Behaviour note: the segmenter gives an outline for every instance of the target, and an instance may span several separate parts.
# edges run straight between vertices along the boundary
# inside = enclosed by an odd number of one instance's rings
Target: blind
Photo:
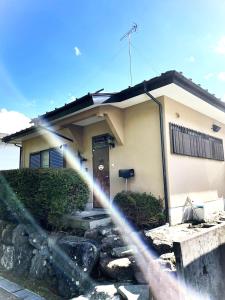
[[[50,168],[63,168],[64,165],[63,152],[61,148],[53,148],[55,149],[50,149],[49,154],[49,158]]]
[[[40,168],[41,164],[41,158],[40,151],[39,153],[35,153],[30,155],[30,168]]]
[[[185,155],[195,157],[211,159],[215,160],[224,161],[224,157],[223,140],[218,138],[213,137],[200,132],[171,123],[170,124],[170,130],[171,148],[171,152],[175,154]]]

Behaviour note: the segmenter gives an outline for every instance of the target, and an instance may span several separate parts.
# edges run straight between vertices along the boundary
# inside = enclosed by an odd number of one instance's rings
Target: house
[[[123,90],[117,93],[90,93],[64,106],[44,114],[33,121],[35,125],[29,128],[10,135],[4,138],[5,143],[22,144],[21,161],[21,167],[25,168],[48,167],[69,167],[63,156],[63,147],[69,147],[80,159],[82,168],[97,180],[107,195],[112,199],[116,193],[127,188],[132,191],[149,192],[164,199],[167,216],[171,224],[176,224],[182,222],[186,201],[190,199],[199,205],[204,205],[205,214],[224,209],[225,187],[224,143],[225,135],[225,104],[209,92],[185,77],[177,71],[169,71],[154,78]],[[63,142],[54,141],[49,145],[50,140],[46,136],[48,130],[39,126],[42,119],[53,127],[55,132],[63,138]],[[131,170],[130,176],[127,180],[119,176],[119,170]],[[90,200],[89,206],[100,207],[97,201],[93,195]]]
[[[20,156],[20,147],[18,147],[12,144],[6,144],[2,142],[2,138],[6,136],[7,134],[0,133],[0,170],[14,169],[19,168]]]

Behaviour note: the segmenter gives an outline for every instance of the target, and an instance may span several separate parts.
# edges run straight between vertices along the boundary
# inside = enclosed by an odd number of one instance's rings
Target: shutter
[[[64,164],[63,155],[62,149],[58,148],[53,148],[55,149],[50,149],[49,154],[49,160],[50,168],[63,168]]]
[[[171,148],[171,152],[177,154],[210,159],[224,161],[224,157],[223,140],[205,134],[200,132],[177,125],[170,123],[170,130]]]
[[[39,153],[31,154],[30,155],[30,168],[40,168],[41,159],[40,152]]]

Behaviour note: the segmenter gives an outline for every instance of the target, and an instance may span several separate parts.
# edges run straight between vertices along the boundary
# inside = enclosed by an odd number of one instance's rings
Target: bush
[[[18,170],[0,171],[0,218],[7,220],[17,219],[21,222],[29,222],[29,214],[26,213],[23,207],[28,210],[35,220],[39,222],[45,229],[54,228],[59,228],[61,225],[62,216],[75,210],[83,209],[88,200],[89,194],[88,187],[76,171],[69,169],[22,169]]]
[[[114,202],[117,207],[121,210],[128,219],[130,221],[139,227],[143,228],[144,227],[152,228],[161,225],[165,223],[165,217],[163,211],[162,200],[157,198],[151,194],[134,192],[126,192],[124,191],[117,194],[114,198]]]

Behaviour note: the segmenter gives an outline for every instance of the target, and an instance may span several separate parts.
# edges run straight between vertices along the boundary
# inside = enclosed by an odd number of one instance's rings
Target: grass
[[[24,288],[25,288],[43,297],[47,300],[63,300],[63,298],[59,297],[54,290],[50,289],[48,283],[45,281],[36,280],[25,277],[18,277],[15,275],[11,273],[1,270],[0,271],[0,276],[1,276],[13,282],[18,284]]]

